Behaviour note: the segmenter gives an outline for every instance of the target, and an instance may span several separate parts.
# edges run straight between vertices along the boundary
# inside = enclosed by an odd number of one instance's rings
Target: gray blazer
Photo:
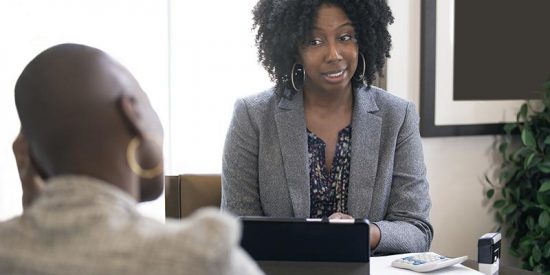
[[[349,214],[356,218],[367,218],[381,229],[381,238],[376,253],[399,253],[425,251],[429,249],[434,230],[429,222],[430,199],[420,135],[418,129],[418,117],[413,104],[375,87],[368,89],[364,86],[354,91],[354,103],[352,123],[351,162],[348,201]],[[236,102],[232,121],[226,138],[222,165],[222,209],[238,215],[260,215],[280,217],[308,217],[310,212],[310,186],[306,127],[302,93],[297,93],[292,100],[280,97],[272,89],[260,94],[241,99]]]

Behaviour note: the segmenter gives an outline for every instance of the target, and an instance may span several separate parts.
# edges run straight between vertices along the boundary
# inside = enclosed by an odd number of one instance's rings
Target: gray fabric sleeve
[[[264,274],[258,266],[246,252],[241,248],[239,248],[234,250],[229,259],[230,264],[229,265],[223,274],[230,275],[234,275],[251,274],[249,275],[258,274]]]
[[[181,255],[194,263],[195,270],[190,270],[192,267],[187,268],[188,274],[212,274],[235,275],[258,275],[263,273],[255,262],[239,245],[240,237],[242,232],[240,223],[233,216],[220,213],[217,209],[211,208],[204,208],[197,211],[184,222],[188,223],[181,232],[181,238],[178,239],[182,253],[176,255]]]
[[[413,104],[409,102],[404,120],[398,135],[395,153],[392,186],[388,204],[387,213],[383,221],[375,222],[381,232],[381,237],[378,247],[372,252],[383,253],[400,253],[428,251],[433,237],[433,229],[429,221],[429,213],[431,206],[429,194],[429,186],[427,181],[421,141],[418,125],[419,120]]]
[[[222,211],[227,211],[239,216],[253,215],[258,216],[263,215],[259,194],[258,181],[258,131],[254,128],[244,99],[240,99],[235,104],[233,117],[229,127],[225,142],[222,163],[222,194],[221,207]]]

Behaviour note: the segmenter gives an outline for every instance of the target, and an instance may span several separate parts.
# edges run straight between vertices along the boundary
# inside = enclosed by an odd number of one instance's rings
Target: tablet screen
[[[280,218],[258,217],[240,217],[243,224],[242,246],[256,261],[304,261],[335,262],[369,262],[370,251],[369,242],[369,224],[367,220],[357,220],[339,221],[324,219]]]

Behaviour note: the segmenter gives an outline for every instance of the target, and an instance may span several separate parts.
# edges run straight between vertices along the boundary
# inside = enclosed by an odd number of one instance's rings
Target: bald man
[[[137,202],[156,199],[163,191],[162,128],[158,117],[137,82],[127,70],[100,50],[83,45],[63,44],[45,50],[27,65],[16,83],[15,98],[22,129],[14,144],[24,192],[23,201],[25,208],[23,215],[0,224],[0,274],[262,274],[257,266],[239,246],[240,228],[235,220],[214,210],[204,210],[183,221],[168,221],[163,224],[142,216],[136,209]]]

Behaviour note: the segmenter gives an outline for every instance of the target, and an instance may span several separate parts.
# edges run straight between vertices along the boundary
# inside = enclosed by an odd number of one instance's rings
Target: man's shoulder
[[[156,237],[152,241],[152,245],[158,244],[165,249],[172,250],[182,253],[190,253],[194,255],[202,255],[208,258],[216,257],[216,255],[221,257],[225,254],[238,247],[238,243],[240,234],[240,225],[235,218],[227,214],[221,213],[218,209],[210,208],[205,208],[197,211],[189,217],[182,220],[178,220],[168,219],[164,225],[156,230]]]
[[[6,268],[32,270],[47,262],[50,266],[50,270],[78,270],[82,274],[119,274],[129,272],[148,274],[240,274],[233,272],[225,272],[241,265],[253,271],[257,270],[252,260],[243,253],[239,246],[240,226],[236,219],[215,209],[205,209],[198,211],[190,217],[182,220],[167,220],[165,223],[139,215],[135,215],[113,221],[107,228],[103,225],[70,232],[72,242],[67,242],[67,234],[58,236],[56,249],[63,252],[44,254],[44,250],[49,252],[52,241],[47,232],[32,229],[26,220],[19,217],[0,224],[0,272],[2,264]],[[28,257],[40,259],[31,263],[23,264]],[[244,272],[244,274],[256,274],[260,272]]]
[[[13,238],[17,236],[15,235],[21,233],[21,231],[23,227],[21,219],[21,216],[18,216],[2,222],[0,222],[0,247],[2,247],[2,242],[5,241],[13,240]]]
[[[253,261],[242,249],[239,244],[241,229],[240,224],[236,218],[217,209],[212,208],[198,210],[189,217],[182,220],[167,219],[163,229],[157,235],[156,240],[152,240],[153,246],[161,248],[162,261],[169,260],[189,271],[189,274],[261,274],[261,272]]]

